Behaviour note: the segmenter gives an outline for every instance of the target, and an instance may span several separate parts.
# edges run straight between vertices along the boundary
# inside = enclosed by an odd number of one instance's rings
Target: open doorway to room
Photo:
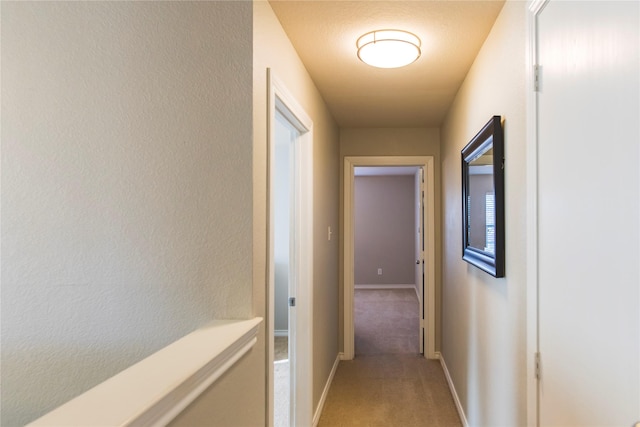
[[[311,334],[296,331],[311,331],[312,307],[312,297],[311,280],[313,268],[312,239],[312,196],[312,121],[282,84],[268,72],[270,92],[269,109],[269,231],[268,290],[269,300],[267,329],[269,348],[267,361],[269,408],[266,425],[280,427],[305,426],[310,424],[312,416],[311,391]]]
[[[344,358],[350,360],[357,354],[422,353],[428,358],[436,358],[435,347],[435,239],[434,172],[433,157],[429,156],[413,157],[345,157],[344,186],[344,246],[345,250],[344,285]]]
[[[355,355],[394,354],[414,354],[423,353],[423,341],[424,335],[420,326],[422,318],[423,270],[422,254],[423,250],[422,232],[423,228],[423,167],[413,166],[375,167],[355,167],[354,176],[354,333]]]
[[[289,347],[289,332],[296,317],[289,317],[289,295],[295,295],[294,266],[294,261],[291,257],[291,240],[296,235],[292,232],[292,219],[291,210],[295,203],[295,194],[292,188],[295,175],[295,165],[293,160],[296,148],[295,144],[300,135],[299,130],[276,108],[275,117],[275,152],[272,175],[273,179],[273,232],[274,302],[274,420],[274,427],[288,427],[292,402],[290,395],[292,377],[290,372],[295,363],[295,347],[292,352]]]

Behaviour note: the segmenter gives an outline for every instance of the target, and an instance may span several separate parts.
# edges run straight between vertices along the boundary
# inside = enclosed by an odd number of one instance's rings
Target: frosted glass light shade
[[[365,34],[357,40],[358,55],[359,59],[371,66],[382,68],[396,68],[405,66],[410,64],[417,60],[421,53],[421,41],[416,35],[402,30],[377,30]]]

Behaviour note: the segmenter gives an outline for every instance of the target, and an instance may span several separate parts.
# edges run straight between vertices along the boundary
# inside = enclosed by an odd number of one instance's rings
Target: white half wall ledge
[[[230,368],[255,345],[262,318],[257,317],[249,320],[217,320],[191,333],[139,362],[31,423],[27,427],[63,426],[165,426]]]

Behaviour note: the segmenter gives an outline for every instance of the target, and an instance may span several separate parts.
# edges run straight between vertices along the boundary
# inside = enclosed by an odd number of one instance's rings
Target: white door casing
[[[415,211],[416,223],[416,255],[415,280],[419,297],[420,321],[419,331],[420,349],[421,354],[425,353],[425,312],[424,295],[425,291],[424,287],[425,283],[424,234],[424,168],[420,167],[416,173],[415,177],[416,181],[415,197],[416,213]]]
[[[425,204],[426,208],[424,221],[425,269],[425,279],[424,294],[421,298],[426,312],[425,321],[426,342],[424,356],[433,359],[437,358],[435,347],[435,181],[434,160],[433,156],[377,156],[347,156],[344,161],[344,181],[343,185],[344,199],[344,274],[343,279],[344,321],[344,350],[341,356],[342,360],[352,360],[355,354],[354,343],[354,210],[354,173],[355,167],[364,166],[418,166],[424,169]]]
[[[290,288],[296,301],[296,306],[289,309],[289,329],[291,372],[291,404],[290,425],[301,427],[311,425],[313,413],[312,408],[312,378],[313,258],[313,123],[304,110],[281,82],[267,68],[269,114],[268,127],[269,176],[268,243],[269,244],[267,270],[268,293],[267,322],[268,355],[266,360],[268,376],[267,384],[269,408],[267,412],[267,424],[273,427],[273,369],[274,353],[273,349],[274,321],[274,209],[273,203],[274,187],[274,179],[272,167],[275,163],[275,117],[277,111],[293,125],[300,133],[292,153],[292,162],[293,174],[290,240]]]
[[[640,4],[636,2],[584,2],[540,1],[531,4],[532,83],[537,78],[539,83],[530,107],[532,147],[528,154],[530,171],[528,191],[531,199],[529,228],[533,241],[529,258],[528,347],[531,361],[535,352],[540,352],[539,383],[529,381],[529,393],[538,397],[528,401],[529,424],[545,426],[632,425],[640,420],[640,224],[640,127]],[[532,362],[529,372],[531,378],[537,370]]]

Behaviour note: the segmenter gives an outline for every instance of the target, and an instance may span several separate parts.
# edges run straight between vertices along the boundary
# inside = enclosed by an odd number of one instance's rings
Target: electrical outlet
[[[382,269],[383,268],[378,268],[378,272],[377,270],[378,275],[382,275],[383,274]]]

